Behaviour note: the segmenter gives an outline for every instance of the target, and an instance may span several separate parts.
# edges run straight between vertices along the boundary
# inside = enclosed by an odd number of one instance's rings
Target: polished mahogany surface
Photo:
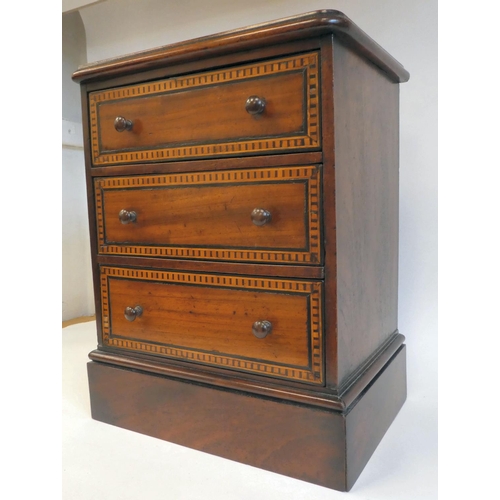
[[[403,403],[406,395],[404,338],[397,326],[399,119],[399,84],[410,76],[398,62],[339,11],[319,11],[87,65],[73,75],[81,84],[90,229],[98,334],[97,349],[90,353],[89,380],[93,418],[342,491],[349,491]]]

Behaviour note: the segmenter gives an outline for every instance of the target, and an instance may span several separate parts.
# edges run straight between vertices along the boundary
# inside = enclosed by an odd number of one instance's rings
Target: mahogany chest
[[[82,66],[72,77],[81,85],[90,228],[98,335],[98,348],[91,353],[88,371],[93,418],[108,423],[255,466],[343,491],[351,488],[406,398],[405,338],[397,330],[398,239],[398,143],[399,85],[410,77],[404,68],[339,11],[319,11]]]

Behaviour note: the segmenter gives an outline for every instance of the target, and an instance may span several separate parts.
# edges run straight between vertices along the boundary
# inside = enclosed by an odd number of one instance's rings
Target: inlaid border
[[[216,171],[124,177],[94,178],[98,242],[99,253],[106,254],[171,258],[284,263],[293,264],[321,264],[320,179],[321,169],[317,166],[295,166],[258,169],[242,169],[226,171]],[[104,190],[119,189],[135,189],[143,187],[173,187],[218,184],[239,184],[256,182],[260,183],[282,181],[295,181],[305,180],[308,186],[307,190],[308,196],[308,233],[306,237],[308,241],[308,251],[239,249],[162,246],[107,244],[105,240],[104,207]]]
[[[154,161],[169,161],[181,158],[196,158],[200,157],[249,154],[287,150],[300,150],[320,147],[319,65],[317,52],[304,54],[263,62],[256,63],[182,77],[176,77],[158,81],[89,93],[89,110],[92,157],[94,166]],[[262,137],[250,140],[220,142],[181,146],[143,149],[139,151],[125,151],[101,154],[99,147],[99,131],[98,106],[101,102],[167,93],[190,88],[197,88],[225,82],[229,82],[300,70],[305,71],[306,91],[306,130],[304,134],[282,137]]]
[[[102,314],[102,323],[103,343],[107,346],[153,354],[220,367],[240,370],[275,377],[318,384],[323,384],[324,378],[323,355],[322,302],[322,287],[321,282],[282,280],[236,276],[191,273],[185,272],[124,268],[101,266],[100,270]],[[250,290],[258,290],[279,293],[308,295],[309,301],[311,367],[307,369],[278,365],[267,362],[247,360],[227,355],[209,353],[186,348],[164,346],[148,342],[113,338],[111,335],[110,312],[109,279],[113,277],[149,281]]]

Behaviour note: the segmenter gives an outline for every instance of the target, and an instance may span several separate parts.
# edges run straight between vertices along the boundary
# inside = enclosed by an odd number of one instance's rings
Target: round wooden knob
[[[114,127],[117,132],[122,132],[131,130],[133,126],[133,122],[121,116],[117,116],[119,117],[116,117],[114,123]]]
[[[118,215],[119,219],[122,224],[127,224],[132,222],[136,222],[137,216],[137,215],[135,211],[128,211],[124,209],[120,211]]]
[[[256,208],[252,211],[251,215],[251,219],[254,224],[258,226],[262,226],[270,222],[271,220],[271,214],[268,210],[260,208]]]
[[[264,320],[255,321],[252,327],[252,332],[256,338],[264,338],[272,332],[272,324],[270,321]]]
[[[246,111],[250,114],[253,115],[261,114],[264,111],[266,103],[265,99],[257,96],[250,96],[247,100],[245,106]]]
[[[125,318],[129,321],[133,321],[138,317],[142,315],[143,311],[142,307],[141,306],[137,306],[135,307],[126,307],[124,312]]]

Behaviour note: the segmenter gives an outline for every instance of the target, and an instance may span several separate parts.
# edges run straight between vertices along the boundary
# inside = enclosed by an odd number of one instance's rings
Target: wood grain
[[[383,350],[376,355],[365,369],[360,377],[354,382],[340,395],[322,386],[300,383],[288,379],[264,378],[259,375],[248,372],[229,372],[225,369],[207,365],[201,366],[174,359],[165,360],[143,352],[132,353],[123,357],[123,351],[102,346],[88,354],[89,358],[95,362],[111,364],[115,366],[181,379],[185,381],[205,383],[217,387],[236,390],[248,393],[296,403],[307,404],[314,407],[338,411],[344,411],[353,405],[360,397],[377,375],[398,351],[403,344],[405,339],[401,334],[397,334],[385,345]]]
[[[104,245],[117,244],[179,246],[199,246],[216,248],[271,249],[288,249],[305,250],[307,245],[305,213],[307,209],[305,183],[272,184],[267,186],[256,185],[210,186],[187,187],[172,189],[159,189],[109,190],[103,195],[105,236]],[[264,227],[257,227],[251,220],[252,209],[263,207],[269,211],[273,219]],[[116,216],[126,207],[137,214],[137,221],[125,225]]]
[[[96,207],[100,254],[129,254],[156,257],[196,258],[215,260],[293,262],[304,264],[317,264],[321,262],[320,180],[321,170],[315,166],[267,169],[255,169],[220,172],[207,172],[196,174],[112,178],[100,178],[95,180]],[[270,223],[259,227],[252,223],[251,215],[254,208],[263,208],[271,212],[272,216]],[[134,211],[137,220],[123,225],[118,217],[121,210]]]
[[[89,94],[91,123],[93,165],[118,164],[148,161],[168,161],[186,157],[245,155],[286,150],[314,149],[319,147],[318,125],[319,121],[319,105],[318,57],[316,52],[272,60],[249,65],[236,66],[221,70],[171,78],[154,82],[93,92]],[[252,116],[245,109],[246,100],[253,95],[265,98],[266,104],[263,114]],[[131,131],[116,132],[114,122],[120,116],[133,122]]]
[[[342,414],[248,395],[242,392],[216,389],[210,386],[184,382],[165,377],[148,375],[137,371],[127,370],[100,363],[89,362],[88,369],[91,400],[92,418],[103,422],[226,458],[321,485],[345,490],[345,452],[344,421]]]
[[[336,381],[340,391],[358,368],[397,331],[398,243],[399,121],[399,87],[393,83],[378,69],[366,63],[360,56],[339,44],[334,44],[334,59],[335,178],[337,286],[338,321],[337,326],[338,372]]]
[[[361,473],[406,400],[407,391],[406,386],[406,346],[403,345],[384,368],[375,376],[370,384],[351,407],[347,410],[346,425],[346,489],[350,490]]]
[[[342,491],[350,489],[404,401],[406,393],[404,337],[397,331],[398,134],[398,83],[409,79],[407,71],[345,16],[337,11],[320,11],[199,39],[86,66],[73,75],[81,81],[92,256],[97,313],[98,349],[89,355],[93,362],[88,365],[93,418]]]
[[[323,172],[322,182],[323,190],[323,201],[322,205],[325,278],[324,284],[325,290],[325,337],[325,347],[326,387],[333,391],[338,391],[338,346],[337,317],[338,313],[337,304],[337,246],[336,242],[337,234],[336,226],[337,222],[336,205],[337,195],[335,181],[336,172],[335,163],[335,151],[336,123],[334,119],[334,83],[334,75],[333,71],[334,63],[333,56],[335,39],[331,36],[324,36],[321,41],[322,116]],[[342,78],[342,73],[335,78]]]
[[[152,267],[164,270],[192,271],[197,272],[209,272],[214,273],[261,277],[321,279],[324,278],[324,268],[320,266],[313,266],[280,264],[279,266],[269,265],[262,265],[258,263],[246,263],[218,261],[210,261],[190,259],[180,259],[176,258],[160,259],[156,258],[135,256],[130,259],[119,255],[98,255],[97,260],[99,264],[114,266],[119,266],[125,263],[148,268]]]
[[[233,460],[337,490],[348,491],[360,474],[373,452],[397,414],[406,397],[405,372],[405,352],[403,347],[375,377],[367,390],[344,412],[330,411],[301,404],[292,404],[276,399],[249,396],[246,392],[217,389],[210,385],[190,383],[163,376],[152,376],[137,370],[127,370],[103,363],[89,362],[88,368],[92,417],[97,420]],[[386,474],[381,467],[380,480]]]
[[[239,65],[281,57],[319,50],[319,44],[316,38],[293,41],[277,45],[271,45],[243,52],[227,54],[207,58],[201,57],[173,65],[164,64],[164,65],[143,71],[117,75],[116,77],[111,76],[105,79],[95,79],[86,83],[87,88],[89,92],[142,83],[146,81],[154,81],[182,75],[198,73],[204,71],[210,71],[217,68]]]
[[[208,291],[203,287],[193,287],[159,283],[130,282],[122,280],[109,279],[110,320],[110,340],[121,338],[134,341],[159,344],[176,348],[205,351],[217,355],[236,357],[309,368],[308,350],[307,297],[217,289]],[[260,319],[272,322],[272,334],[258,340],[252,333],[252,324]],[[143,310],[142,315],[131,323],[124,317],[124,309],[139,304]]]
[[[92,167],[90,174],[94,177],[103,177],[129,175],[162,174],[227,170],[257,168],[267,168],[279,166],[289,166],[321,164],[323,156],[321,151],[314,152],[278,154],[247,157],[217,158],[210,158],[199,160],[194,159],[159,163],[144,163],[125,165],[114,165],[99,167]]]
[[[235,277],[102,267],[101,281],[103,327],[103,340],[105,345],[235,369],[319,384],[323,382],[321,283]],[[257,339],[252,333],[252,324],[260,320],[269,320],[273,326],[272,333],[263,339]],[[142,315],[131,322],[124,318],[125,307],[142,307]]]
[[[206,81],[212,84],[197,88],[190,88],[187,83],[179,86],[188,88],[176,92],[146,93],[140,97],[120,98],[120,96],[137,94],[144,86],[107,91],[106,95],[117,94],[118,100],[107,100],[98,104],[98,117],[101,152],[119,151],[123,149],[136,150],[150,148],[165,144],[190,144],[227,141],[244,137],[253,137],[303,133],[304,115],[304,78],[302,72],[294,72],[265,78],[254,78],[250,80],[219,83],[227,78],[208,74],[197,78],[201,81]],[[266,101],[264,112],[258,117],[254,118],[244,109],[247,98],[253,95],[263,96]],[[131,133],[117,133],[111,125],[119,114],[129,118],[133,123]],[[162,81],[149,86],[154,88],[163,87]],[[179,77],[169,81],[179,82]]]

